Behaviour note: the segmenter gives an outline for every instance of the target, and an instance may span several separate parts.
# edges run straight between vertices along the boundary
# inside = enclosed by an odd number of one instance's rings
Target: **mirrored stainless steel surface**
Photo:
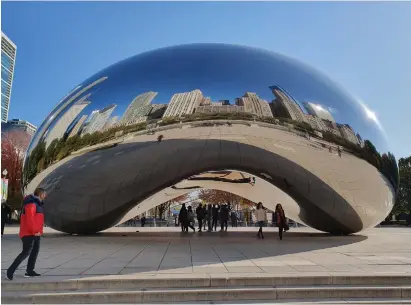
[[[45,119],[30,144],[24,170],[25,192],[31,192],[37,187],[44,187],[49,194],[46,200],[46,223],[52,228],[69,233],[94,233],[111,227],[166,201],[195,189],[212,188],[230,191],[255,202],[262,201],[267,207],[281,202],[290,218],[325,232],[349,234],[376,225],[386,217],[392,208],[398,184],[398,171],[395,157],[389,153],[383,128],[372,111],[318,71],[288,57],[260,49],[222,44],[194,44],[165,48],[137,55],[106,68],[79,85],[60,101]],[[222,170],[244,173],[257,179],[254,185],[209,178],[208,172]],[[175,189],[176,185],[185,185],[189,188]]]

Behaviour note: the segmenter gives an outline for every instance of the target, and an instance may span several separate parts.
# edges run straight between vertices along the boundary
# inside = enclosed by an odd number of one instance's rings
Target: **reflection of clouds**
[[[338,111],[336,108],[330,107],[326,107],[326,108],[331,114],[335,114],[339,112]]]

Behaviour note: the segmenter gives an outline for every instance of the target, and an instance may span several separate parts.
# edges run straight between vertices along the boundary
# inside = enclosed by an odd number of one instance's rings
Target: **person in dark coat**
[[[146,222],[146,217],[143,215],[141,219],[141,227],[144,227]]]
[[[203,221],[205,217],[204,210],[201,204],[199,204],[199,205],[196,209],[196,213],[199,226],[199,228],[198,232],[202,232],[203,222]]]
[[[281,241],[283,237],[283,231],[287,231],[289,229],[287,221],[284,210],[283,209],[281,204],[277,204],[276,207],[276,222],[277,226],[279,229],[279,236]]]
[[[5,201],[2,205],[1,218],[1,235],[3,236],[5,224],[11,219],[11,210],[9,206],[8,206]]]
[[[188,232],[188,218],[187,209],[185,205],[186,204],[182,204],[182,207],[179,214],[179,224],[180,222],[182,232]]]
[[[214,228],[214,231],[217,231],[217,225],[219,213],[220,208],[219,205],[214,205],[214,207],[212,209],[212,228]]]
[[[221,206],[220,217],[221,231],[227,231],[229,215],[229,210],[227,206],[225,205]]]
[[[211,223],[212,217],[212,205],[210,204],[208,204],[207,215],[206,215],[208,227],[208,232],[211,232],[212,230],[212,221]]]

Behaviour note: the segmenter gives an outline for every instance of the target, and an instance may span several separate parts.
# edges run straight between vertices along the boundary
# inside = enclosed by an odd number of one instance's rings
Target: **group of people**
[[[228,205],[224,205],[220,206],[216,204],[214,205],[210,204],[206,205],[199,204],[194,214],[193,208],[190,206],[187,207],[183,204],[179,214],[179,221],[182,232],[188,232],[189,227],[195,233],[195,216],[197,217],[198,225],[198,232],[201,232],[207,228],[207,232],[217,231],[217,224],[220,223],[221,231],[227,231],[229,216],[230,218],[230,209]],[[288,222],[281,204],[277,204],[274,212],[275,222],[279,230],[279,235],[281,241],[283,237],[283,232],[289,230]],[[263,231],[263,227],[267,220],[267,214],[266,209],[261,202],[258,202],[255,215],[259,228],[257,236],[259,238],[264,239]],[[233,227],[237,227],[238,217],[236,211],[231,211],[231,223]]]
[[[199,229],[198,227],[198,232],[202,232],[203,228],[205,231],[207,226],[207,232],[216,231],[217,229],[218,222],[220,223],[221,231],[227,231],[229,217],[230,213],[230,208],[226,205],[221,206],[208,204],[208,206],[199,204],[195,212],[197,218]],[[179,214],[179,223],[180,223],[182,232],[187,232],[190,227],[195,233],[194,223],[195,225],[195,217],[194,212],[191,206],[185,207],[187,206],[183,204]]]

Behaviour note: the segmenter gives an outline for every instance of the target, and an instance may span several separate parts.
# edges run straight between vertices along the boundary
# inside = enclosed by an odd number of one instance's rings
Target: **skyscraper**
[[[321,119],[330,121],[335,123],[335,120],[329,111],[320,105],[309,102],[304,102],[303,104],[305,109],[306,109],[309,114],[320,118]]]
[[[91,94],[88,94],[81,99],[76,103],[66,112],[61,116],[50,130],[49,130],[45,139],[47,148],[53,140],[62,138],[66,132],[68,128],[83,110],[85,108],[91,103],[84,100]]]
[[[297,121],[302,122],[306,122],[306,118],[304,113],[296,101],[282,88],[278,86],[269,86],[276,98],[272,103],[273,111],[274,115],[279,117],[288,118]]]
[[[93,133],[98,131],[102,131],[112,113],[116,107],[118,105],[112,104],[97,112],[90,121],[90,122],[85,131],[85,133]]]
[[[131,103],[130,103],[123,116],[121,121],[124,122],[133,121],[139,117],[147,115],[149,110],[148,106],[158,93],[157,92],[153,92],[149,91],[151,92],[146,92],[139,95],[135,97]]]
[[[114,116],[110,118],[109,118],[104,128],[106,130],[111,128],[115,124],[119,121],[119,116]]]
[[[267,101],[260,99],[256,93],[246,92],[244,96],[236,99],[236,105],[240,106],[244,106],[245,112],[253,113],[254,114],[260,117],[273,117],[273,115],[269,105]]]
[[[348,141],[349,141],[354,144],[358,145],[360,144],[358,139],[354,131],[350,125],[346,124],[337,124],[337,125],[342,137]]]
[[[11,96],[12,86],[14,74],[14,68],[15,64],[17,47],[4,33],[1,33],[1,122],[7,122]]]
[[[71,130],[68,137],[72,137],[78,134],[79,134],[81,128],[86,120],[88,116],[87,115],[83,115],[77,122]]]
[[[200,104],[203,100],[203,93],[197,89],[190,92],[178,93],[173,95],[163,116],[164,117],[180,117],[186,114],[192,114],[195,110]]]

